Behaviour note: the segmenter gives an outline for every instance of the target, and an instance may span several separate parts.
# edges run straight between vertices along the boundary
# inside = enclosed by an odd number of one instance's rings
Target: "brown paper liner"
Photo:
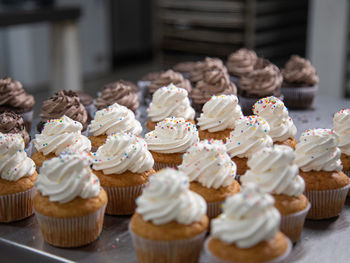
[[[220,214],[221,214],[222,210],[221,212],[221,206],[222,202],[207,202],[207,214],[210,220],[211,219],[215,218]]]
[[[165,168],[169,167],[170,168],[174,168],[176,169],[178,165],[173,163],[168,163],[170,164],[166,163],[154,162],[154,164],[153,169],[157,171],[158,171]]]

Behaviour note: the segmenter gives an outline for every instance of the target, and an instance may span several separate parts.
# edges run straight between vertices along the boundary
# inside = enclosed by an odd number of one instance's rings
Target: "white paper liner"
[[[30,133],[31,131],[31,123],[32,125],[34,111],[32,109],[31,111],[23,113],[20,114],[23,119],[27,132]]]
[[[141,195],[144,184],[140,185],[127,187],[109,187],[103,186],[106,192],[108,197],[108,201],[105,213],[112,215],[130,215],[134,213],[136,208],[136,198]]]
[[[34,194],[35,196],[36,191],[33,186],[32,188],[26,191],[13,194],[5,195],[0,195],[0,222],[4,223],[5,222],[11,222],[20,220],[28,217],[33,214],[33,205],[32,205]]]
[[[303,210],[299,212],[284,216],[282,214],[281,218],[280,229],[293,243],[300,239],[300,238],[307,213],[308,213],[311,207],[310,203],[309,203],[306,209]]]
[[[129,222],[129,232],[131,235],[135,252],[140,263],[151,263],[155,262],[170,263],[197,263],[199,259],[200,253],[202,249],[203,244],[206,233],[205,231],[198,235],[189,239],[180,240],[162,241],[156,241],[144,238],[136,234],[132,231]]]
[[[157,171],[158,171],[165,168],[169,167],[170,168],[174,168],[176,169],[178,165],[179,164],[172,164],[174,163],[170,164],[164,163],[154,162],[154,164],[153,169]]]
[[[85,245],[90,243],[97,239],[101,232],[103,227],[103,222],[106,205],[101,207],[101,208],[94,212],[85,216],[69,218],[57,218],[46,216],[34,211],[40,228],[44,239],[46,242],[54,246],[61,247],[77,247]]]
[[[204,247],[205,251],[207,256],[208,256],[208,263],[236,263],[232,261],[226,261],[219,258],[212,254],[208,247],[209,242],[211,239],[211,237],[209,237],[205,240]],[[279,257],[274,259],[274,260],[263,262],[266,263],[276,263],[283,262],[290,254],[292,250],[292,243],[287,237],[288,246],[284,254]]]
[[[345,185],[347,186],[337,189],[317,191],[307,191],[304,193],[307,198],[311,204],[311,208],[306,218],[309,219],[325,219],[335,217],[339,215],[343,209],[346,197],[349,190],[350,185]]]
[[[210,219],[217,217],[222,211],[221,212],[221,207],[222,201],[218,201],[220,202],[207,202],[207,214]]]

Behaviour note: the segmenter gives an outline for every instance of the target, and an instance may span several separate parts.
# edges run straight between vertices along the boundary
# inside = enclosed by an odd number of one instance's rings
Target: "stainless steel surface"
[[[137,262],[136,258],[127,229],[130,217],[124,216],[105,216],[104,228],[99,240],[87,246],[73,249],[63,249],[53,247],[43,241],[36,221],[34,216],[25,220],[9,224],[0,224],[0,237],[33,248],[53,254],[71,260],[81,262]],[[348,247],[350,243],[350,199],[349,197],[342,213],[339,217],[330,220],[314,221],[307,220],[304,229],[301,240],[295,245],[290,256],[285,262],[315,263],[332,262],[342,263],[350,262],[350,250]],[[290,111],[290,115],[294,120],[298,129],[298,138],[305,129],[318,127],[327,128],[332,128],[332,115],[341,108],[350,107],[350,100],[338,100],[330,98],[318,97],[315,104],[315,109],[304,111]],[[11,250],[5,250],[0,241],[0,255],[8,255],[15,252],[19,258],[26,254],[22,247]],[[200,262],[206,262],[206,257],[202,255]],[[144,113],[140,118],[145,119]]]

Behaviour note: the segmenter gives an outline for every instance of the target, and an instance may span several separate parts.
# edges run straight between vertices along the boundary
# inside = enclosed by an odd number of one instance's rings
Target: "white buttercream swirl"
[[[25,176],[30,176],[34,174],[35,170],[35,165],[33,161],[29,158],[24,150],[24,146],[25,148],[23,137],[19,134],[6,134],[0,133],[0,178],[9,181],[16,181],[20,179]]]
[[[273,140],[268,134],[270,130],[269,124],[262,117],[251,115],[253,116],[248,116],[242,117],[236,121],[235,125],[235,129],[230,133],[230,138],[226,139],[226,145],[227,151],[231,158],[235,157],[244,158],[249,158],[252,154],[265,147],[269,147],[273,145]]]
[[[334,116],[333,121],[334,129],[335,133],[339,136],[339,147],[341,150],[341,152],[347,155],[350,155],[350,109],[342,109],[341,111],[337,112]]]
[[[122,132],[129,132],[138,135],[142,133],[142,127],[139,121],[135,119],[135,114],[130,110],[126,107],[118,104],[119,103],[114,103],[114,104],[96,112],[94,118],[89,126],[89,130],[94,136],[105,135],[109,135],[113,133]]]
[[[134,173],[143,173],[152,169],[154,162],[153,158],[150,152],[148,151],[146,143],[143,139],[136,136],[130,133],[116,133],[108,136],[106,142],[98,148],[97,152],[93,154],[93,170],[102,170],[104,174],[121,174],[128,170]]]
[[[211,233],[212,237],[216,238],[227,244],[236,244],[238,247],[243,249],[252,247],[263,241],[267,241],[275,237],[279,229],[280,219],[280,214],[274,206],[274,200],[271,195],[262,193],[255,184],[249,184],[243,188],[242,192],[227,198],[223,205],[223,213],[218,218],[211,220]]]
[[[234,129],[236,120],[243,116],[241,108],[238,104],[238,98],[234,95],[221,95],[217,96],[212,96],[210,100],[205,103],[203,107],[203,111],[200,116],[197,120],[199,126],[201,130],[208,130],[209,132],[213,132],[222,131],[226,129]]]
[[[236,164],[231,160],[226,151],[226,148],[222,141],[216,140],[204,140],[191,146],[184,155],[182,164],[178,168],[178,169],[188,175],[190,181],[196,181],[202,184],[204,187],[217,189],[220,187],[225,187],[232,184],[236,175]]]
[[[156,225],[160,225],[175,221],[180,224],[188,225],[201,220],[206,213],[206,202],[201,196],[189,190],[189,186],[188,177],[182,172],[168,168],[162,170],[151,176],[149,182],[143,190],[142,195],[136,200],[137,206],[136,212],[142,215],[143,220],[150,221]]]
[[[313,129],[303,132],[296,147],[296,159],[295,161],[301,170],[307,172],[312,170],[317,171],[342,171],[342,166],[340,158],[341,152],[338,147],[339,139],[337,135],[333,131],[329,129]]]
[[[195,113],[194,109],[190,106],[190,102],[188,98],[188,93],[185,89],[179,88],[172,84],[171,84],[166,87],[163,87],[157,90],[153,95],[151,104],[147,110],[149,118],[154,122],[158,122],[168,117],[181,117],[187,120],[194,120]]]
[[[275,142],[279,142],[287,140],[289,138],[293,138],[296,134],[297,130],[292,120],[289,116],[288,111],[283,102],[274,96],[272,96],[261,99],[254,104],[253,109],[254,114],[258,115],[264,118],[268,123],[270,127],[269,135],[273,140]]]
[[[171,118],[167,118],[156,125],[155,130],[150,132],[145,135],[145,140],[148,146],[148,149],[155,152],[164,153],[178,153],[185,152],[185,150],[193,144],[199,141],[198,132],[196,126],[182,118],[177,118],[173,117]]]
[[[249,183],[256,183],[263,192],[274,194],[280,194],[299,197],[305,191],[305,183],[303,179],[299,174],[299,168],[294,162],[295,158],[295,154],[292,148],[284,145],[276,145],[273,147],[267,147],[253,154],[247,163],[249,168],[244,175],[240,177],[241,182],[243,186]]]
[[[78,152],[64,152],[58,157],[56,157],[44,162],[40,170],[37,181],[35,185],[38,191],[44,196],[48,196],[51,202],[67,203],[78,197],[85,199],[94,197],[98,195],[100,191],[100,184],[98,179],[92,172],[90,168],[91,162],[91,158],[89,154],[85,152],[80,153]]]

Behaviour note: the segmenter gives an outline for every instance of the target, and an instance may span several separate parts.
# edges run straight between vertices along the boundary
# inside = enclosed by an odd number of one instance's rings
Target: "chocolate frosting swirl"
[[[235,84],[231,82],[228,75],[225,71],[217,69],[218,70],[208,71],[204,74],[204,78],[197,83],[195,88],[192,91],[190,95],[194,103],[203,104],[209,100],[213,95],[219,95],[226,94],[224,95],[236,94],[237,90]]]
[[[254,66],[254,70],[247,74],[242,76],[239,80],[239,87],[249,95],[256,95],[261,97],[266,96],[273,95],[277,95],[281,86],[283,79],[282,75],[278,67],[273,64],[267,59],[259,58]]]
[[[21,113],[29,111],[33,108],[35,101],[33,96],[25,92],[21,83],[20,82],[8,77],[0,79],[0,106],[10,107],[14,109],[17,113]]]
[[[313,86],[317,84],[319,80],[318,76],[317,76],[315,68],[312,65],[309,60],[303,58],[297,55],[293,55],[286,64],[284,69],[282,71],[283,77],[285,82],[289,84],[306,85]]]
[[[227,72],[227,69],[223,64],[222,60],[218,58],[214,58],[206,57],[204,61],[200,61],[196,63],[193,69],[190,73],[190,80],[195,83],[203,79],[205,72],[210,71],[217,69]]]
[[[256,54],[253,50],[249,50],[245,48],[242,48],[231,54],[230,55],[226,64],[229,73],[235,76],[239,77],[248,73],[254,70],[254,66],[256,63],[258,58]]]
[[[174,84],[176,86],[180,88],[186,89],[190,93],[192,89],[190,82],[181,75],[183,74],[174,71],[172,70],[168,70],[165,72],[161,73],[157,79],[151,82],[151,83],[148,88],[149,92],[153,94],[156,90],[162,87],[167,86],[170,84]]]
[[[96,99],[95,105],[99,110],[107,107],[115,103],[117,103],[126,107],[135,112],[139,107],[139,102],[137,94],[134,86],[130,85],[125,81],[121,80],[119,81],[107,84],[102,91],[101,96]]]
[[[0,132],[8,134],[9,133],[14,134],[18,133],[19,135],[20,133],[23,138],[25,143],[25,147],[27,147],[28,146],[30,141],[30,137],[26,129],[25,128],[24,122],[21,116],[13,112],[4,112],[0,114]]]
[[[79,98],[81,103],[85,106],[88,106],[92,104],[93,102],[93,98],[89,95],[88,94],[81,91],[78,91],[76,92]]]
[[[194,68],[196,64],[196,62],[189,61],[187,62],[183,62],[177,63],[177,64],[173,66],[173,70],[177,72],[184,73],[191,72]]]
[[[148,73],[141,78],[142,81],[154,81],[154,80],[158,79],[161,74],[165,72],[162,71],[160,72],[154,72]]]

